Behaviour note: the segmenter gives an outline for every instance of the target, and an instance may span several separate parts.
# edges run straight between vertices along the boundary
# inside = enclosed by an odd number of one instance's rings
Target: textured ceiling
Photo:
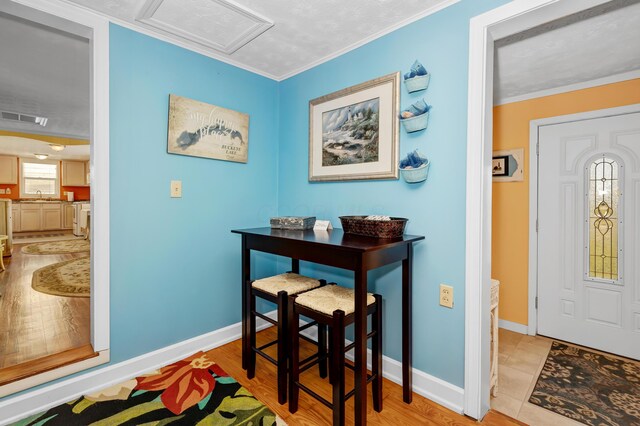
[[[211,48],[205,48],[212,56],[232,62],[276,79],[281,79],[296,73],[365,40],[453,2],[452,0],[405,0],[401,2],[389,0],[270,0],[238,0],[233,3],[274,23],[272,27],[233,53],[227,54]],[[184,33],[192,33],[222,44],[228,43],[235,33],[247,28],[248,19],[241,17],[226,22],[225,17],[233,17],[221,9],[221,4],[231,3],[223,0],[138,0],[68,0],[122,21],[182,42],[187,40],[174,31],[176,27]],[[163,31],[159,25],[151,27],[136,19],[150,3],[159,4],[157,20],[167,20],[175,28],[167,28]],[[192,40],[187,42],[202,49],[202,41]],[[178,4],[180,11],[174,10]]]
[[[0,110],[45,117],[49,119],[45,127],[33,124],[0,119],[0,129],[34,133],[38,133],[87,139],[89,135],[90,119],[90,52],[88,40],[65,32],[18,18],[0,13],[0,56],[1,60],[0,73]]]
[[[636,0],[617,0],[531,29],[496,42],[496,71],[494,75],[494,98],[498,101],[535,92],[593,80],[640,69],[640,2]]]

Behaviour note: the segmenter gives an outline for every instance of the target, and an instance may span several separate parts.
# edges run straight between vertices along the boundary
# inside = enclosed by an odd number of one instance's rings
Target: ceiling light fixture
[[[50,148],[55,151],[59,152],[65,149],[66,147],[65,145],[55,144],[49,144]]]
[[[36,158],[40,160],[44,160],[48,158],[48,155],[46,154],[34,154]]]

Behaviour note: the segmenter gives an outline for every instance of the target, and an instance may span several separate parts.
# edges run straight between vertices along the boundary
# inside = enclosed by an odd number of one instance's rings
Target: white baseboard
[[[499,327],[507,330],[522,334],[528,334],[528,326],[526,325],[521,324],[501,319],[500,318],[498,323]]]
[[[6,425],[79,397],[116,384],[182,359],[200,350],[205,351],[241,338],[241,323],[236,323],[231,325],[125,361],[112,365],[39,389],[13,397],[9,397],[0,402],[0,425]],[[261,330],[272,325],[258,318],[257,323],[257,329]],[[276,318],[277,310],[265,314],[272,318]]]
[[[237,323],[212,332],[112,365],[39,389],[13,397],[9,397],[0,402],[0,426],[6,425],[92,392],[114,385],[184,358],[200,350],[205,351],[241,338],[241,323]],[[413,373],[413,391],[458,413],[463,413],[464,395],[463,389],[414,368]],[[402,384],[402,364],[396,360],[383,356],[383,376],[393,382]],[[258,331],[267,328],[270,324],[258,318],[257,325]],[[307,330],[310,338],[316,338],[315,328]],[[276,310],[265,314],[272,318],[276,318]],[[371,365],[371,351],[368,349],[368,365]],[[346,357],[353,358],[350,352]]]
[[[414,367],[412,376],[413,392],[433,401],[459,414],[463,414],[464,408],[464,389],[454,385],[420,370]],[[383,356],[383,377],[397,384],[402,385],[402,363],[386,356]],[[306,330],[301,333],[314,340],[317,340],[317,330],[315,327]],[[367,349],[367,363],[369,370],[371,367],[372,353],[370,349]],[[354,360],[354,348],[346,354],[347,359]],[[304,320],[300,320],[301,325],[307,324]],[[346,346],[352,342],[346,339]]]

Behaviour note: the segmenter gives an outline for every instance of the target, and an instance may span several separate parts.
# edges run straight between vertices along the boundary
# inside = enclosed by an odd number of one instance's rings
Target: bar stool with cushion
[[[289,358],[289,411],[294,414],[298,408],[299,389],[303,390],[333,410],[333,425],[345,425],[345,401],[355,394],[355,389],[345,394],[345,367],[353,368],[353,366],[345,363],[345,353],[354,347],[355,343],[345,346],[345,327],[355,322],[355,312],[354,290],[339,286],[333,283],[298,295],[289,296],[288,319],[291,339]],[[329,375],[332,386],[332,402],[328,401],[300,382],[300,373],[318,363],[318,359],[308,362],[299,360],[299,339],[295,337],[299,334],[299,318],[300,314],[312,319],[318,323],[328,326],[330,338],[329,354],[330,360]],[[374,410],[378,412],[382,410],[382,297],[377,294],[367,294],[367,315],[372,315],[371,325],[372,331],[367,334],[367,339],[372,338],[372,374],[368,376],[367,383],[372,382],[372,388]]]
[[[288,336],[287,313],[288,295],[296,295],[326,285],[326,280],[319,280],[290,272],[252,281],[250,287],[249,300],[244,302],[248,304],[249,320],[249,344],[251,348],[248,359],[247,377],[251,379],[255,376],[256,354],[260,355],[277,366],[278,388],[278,399],[280,404],[284,404],[287,399],[288,342],[290,338]],[[256,345],[256,321],[257,317],[277,326],[277,339],[258,347]],[[300,331],[318,324],[318,333],[319,339],[318,352],[310,358],[325,360],[320,365],[320,373],[322,377],[326,377],[326,327],[313,322],[304,326]],[[256,310],[256,296],[277,304],[277,321],[270,318]],[[270,356],[263,350],[277,343],[277,360]],[[300,336],[315,344],[316,342],[308,338]]]

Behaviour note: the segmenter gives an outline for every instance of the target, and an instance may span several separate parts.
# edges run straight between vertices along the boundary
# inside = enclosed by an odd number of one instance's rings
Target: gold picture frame
[[[398,122],[399,104],[400,72],[395,72],[309,101],[309,181],[337,181],[383,179],[398,179],[399,121]]]

